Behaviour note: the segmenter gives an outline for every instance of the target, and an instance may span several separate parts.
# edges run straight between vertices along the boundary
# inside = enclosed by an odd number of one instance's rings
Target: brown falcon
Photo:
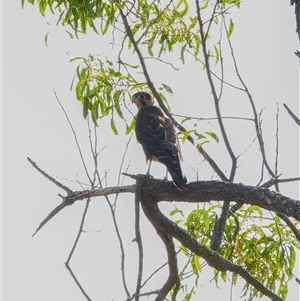
[[[180,164],[180,160],[182,160],[182,156],[175,126],[171,119],[166,115],[160,107],[154,106],[154,102],[149,93],[143,92],[137,92],[132,97],[132,102],[136,104],[138,108],[138,112],[136,118],[136,136],[138,141],[142,146],[146,157],[146,161],[150,161],[147,175],[149,175],[150,167],[152,161],[157,161],[165,165],[172,178],[175,185],[181,190],[188,190],[187,185],[186,186],[187,180],[185,176],[183,176]]]

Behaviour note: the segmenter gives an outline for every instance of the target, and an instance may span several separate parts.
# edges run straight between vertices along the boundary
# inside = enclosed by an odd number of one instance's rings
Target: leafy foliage
[[[295,237],[291,230],[286,227],[277,216],[265,219],[261,208],[257,206],[250,206],[247,208],[242,208],[232,217],[228,218],[225,226],[222,244],[219,251],[221,255],[234,263],[245,267],[249,273],[284,299],[287,297],[288,289],[287,281],[293,278],[292,272],[295,266],[297,249],[300,249],[300,244]],[[200,243],[209,247],[210,241],[215,220],[217,218],[216,211],[216,205],[208,206],[204,204],[203,208],[198,208],[191,211],[186,219],[185,225],[187,230],[190,235],[197,239]],[[253,300],[256,298],[262,297],[261,293],[246,283],[243,289],[244,293],[248,300]],[[191,268],[197,277],[202,268],[196,268],[195,259],[195,255],[186,251],[186,256],[191,256]],[[219,277],[226,282],[228,278],[227,272],[215,272],[215,279],[217,285]],[[237,275],[233,275],[233,284],[237,283]],[[262,221],[264,225],[258,226],[257,220]],[[180,211],[175,213],[181,213]]]
[[[201,45],[197,16],[191,13],[189,2],[185,0],[171,1],[166,5],[162,2],[142,0],[135,2],[129,10],[124,2],[120,1],[58,0],[27,0],[31,4],[38,4],[40,15],[45,16],[48,10],[54,14],[58,14],[58,24],[69,27],[78,39],[80,34],[87,34],[90,28],[97,34],[104,35],[116,30],[124,34],[124,29],[120,27],[120,20],[119,10],[128,10],[131,14],[131,30],[137,44],[147,45],[148,54],[152,57],[159,58],[165,53],[178,51],[181,62],[185,64],[185,55],[187,51],[193,55],[197,61]],[[103,61],[91,55],[87,58],[75,58],[70,61],[81,59],[83,65],[76,68],[78,82],[76,86],[76,95],[83,105],[83,114],[85,118],[90,111],[94,122],[97,118],[107,116],[116,112],[123,119],[121,107],[125,97],[124,92],[148,87],[134,78],[129,69],[139,71],[141,66],[129,64],[119,59],[117,65],[107,59]],[[214,9],[215,17],[208,20],[210,27],[212,22],[218,26],[218,16],[223,8],[229,5],[239,6],[239,0],[231,1],[222,1],[215,7],[207,0],[201,9]],[[214,43],[208,55],[215,58],[215,65],[220,61],[220,52],[218,43]],[[172,89],[166,84],[162,84],[161,99],[166,100],[165,92],[172,93]],[[230,18],[228,38],[232,35],[233,23]],[[45,43],[48,47],[48,40],[49,32],[45,36]],[[68,37],[73,38],[73,34],[67,29]],[[132,48],[130,40],[128,40],[128,50]],[[23,8],[26,0],[21,0]],[[205,33],[206,40],[211,37]],[[116,132],[113,126],[112,131]],[[111,120],[115,119],[111,115]]]

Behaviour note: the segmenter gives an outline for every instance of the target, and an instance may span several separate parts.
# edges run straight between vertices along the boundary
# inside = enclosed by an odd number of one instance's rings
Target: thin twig
[[[300,120],[289,108],[285,103],[284,106],[285,108],[289,114],[293,119],[296,123],[296,124],[300,126]]]
[[[197,117],[181,115],[181,114],[172,113],[172,115],[178,117],[193,120],[202,121],[206,121],[217,120],[217,117]],[[249,121],[253,121],[253,118],[240,117],[232,116],[222,116],[222,119],[239,120]]]
[[[293,178],[288,178],[282,179],[276,178],[272,178],[268,181],[261,185],[260,186],[260,187],[269,188],[277,183],[286,183],[291,182],[300,181],[300,177],[295,177]]]
[[[70,120],[68,115],[60,101],[58,97],[55,89],[53,89],[55,96],[55,97],[63,112],[65,116],[73,134],[77,148],[79,152],[82,163],[86,173],[86,175],[92,185],[92,180],[89,175],[89,173],[87,169],[83,155],[79,144],[76,133]]]
[[[66,263],[65,261],[65,266],[69,272],[70,272],[71,276],[82,293],[88,301],[91,301],[90,297],[89,297],[84,289],[78,280],[70,266],[70,262],[73,256],[74,252],[76,248],[80,238],[83,232],[83,228],[87,212],[89,207],[90,199],[87,199],[86,203],[82,217],[80,224],[80,226],[76,237],[73,245],[69,254]]]
[[[248,97],[253,113],[255,128],[258,139],[259,144],[261,153],[262,155],[264,165],[268,171],[271,176],[275,178],[276,177],[269,165],[267,159],[264,146],[264,143],[261,130],[259,121],[258,120],[258,115],[256,109],[256,107],[251,94],[249,91],[247,86],[243,80],[240,74],[239,70],[232,45],[230,40],[229,38],[228,43],[231,52],[231,56],[233,61],[236,74],[240,82],[243,87],[245,92]],[[225,29],[228,34],[228,30],[226,24],[226,23],[224,23]]]
[[[220,100],[217,95],[216,89],[210,70],[210,65],[206,42],[206,37],[204,32],[204,28],[201,15],[200,8],[199,0],[196,0],[196,8],[199,28],[200,30],[200,35],[202,42],[202,52],[203,52],[206,69],[206,73],[210,86],[215,106],[215,110],[218,120],[219,127],[228,153],[231,159],[232,164],[229,178],[229,182],[234,180],[237,164],[237,159],[233,151],[224,125],[222,120],[221,111],[219,105]]]
[[[27,158],[27,159],[35,169],[39,172],[45,177],[57,186],[62,189],[69,195],[71,195],[72,194],[72,190],[67,187],[59,182],[49,175],[47,173],[37,166],[37,165],[33,160],[28,157]]]
[[[159,271],[167,265],[168,264],[167,262],[163,264],[158,268],[152,272],[149,276],[143,283],[141,286],[141,288],[145,286],[150,279]]]
[[[278,165],[279,149],[279,108],[278,103],[276,103],[277,109],[277,111],[275,115],[276,117],[276,131],[275,135],[276,139],[275,154],[275,172],[274,170],[276,177],[278,174]]]

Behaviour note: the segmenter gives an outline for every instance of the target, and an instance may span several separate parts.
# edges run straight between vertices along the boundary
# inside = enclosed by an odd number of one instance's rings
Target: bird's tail
[[[170,173],[172,177],[174,184],[176,185],[178,189],[184,191],[188,191],[189,189],[186,184],[187,182],[187,178],[185,176],[176,174],[177,173]]]
[[[186,184],[187,184],[187,179],[182,173],[182,172],[179,161],[178,164],[176,161],[176,164],[170,164],[166,165],[167,169],[171,176],[175,185],[177,186],[179,190],[185,191],[189,190]]]

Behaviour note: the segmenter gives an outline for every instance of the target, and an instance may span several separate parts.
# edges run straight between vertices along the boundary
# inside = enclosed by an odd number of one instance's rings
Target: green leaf
[[[152,58],[154,54],[153,53],[152,49],[153,43],[148,44],[148,47],[147,47],[149,55],[150,55]]]
[[[88,114],[88,111],[90,102],[88,98],[86,97],[83,104],[83,114],[84,118],[86,118]]]
[[[124,115],[123,117],[123,113],[119,104],[118,103],[115,107],[115,111],[116,110],[118,114],[121,119],[125,120]]]
[[[216,62],[215,60],[215,64],[216,66],[219,61],[220,57],[220,55],[219,50],[217,46],[215,44],[214,46],[215,52]]]
[[[206,0],[206,1],[202,7],[199,8],[201,9],[206,9],[207,8],[210,1],[211,0]]]
[[[118,131],[115,125],[115,123],[113,119],[114,118],[111,118],[110,125],[112,130],[115,135],[118,135]]]
[[[84,0],[85,5],[89,13],[92,18],[95,18],[95,14],[89,0]]]
[[[287,256],[289,263],[289,268],[287,269],[287,273],[289,277],[290,280],[293,276],[292,272],[295,266],[296,260],[296,253],[295,249],[291,246],[289,246],[289,249],[290,253],[288,257]]]
[[[81,57],[73,57],[75,58],[71,58],[69,62],[72,62],[76,60],[83,60],[83,58]],[[79,67],[78,65],[77,69]]]
[[[175,208],[177,209],[172,210],[169,214],[171,216],[172,216],[178,213],[183,214],[183,211],[179,209]]]
[[[192,131],[193,130],[188,130],[190,131],[181,132],[179,133],[183,135],[182,139],[182,143],[184,143],[190,135]]]
[[[49,30],[45,36],[44,41],[44,42],[46,46],[46,47],[50,47],[48,45],[48,40]]]
[[[246,209],[244,213],[244,217],[249,216],[251,216],[252,212],[253,212],[259,215],[260,219],[261,220],[262,220],[263,214],[263,213],[260,207],[256,205],[252,205],[250,206]]]
[[[233,19],[230,19],[230,23],[227,35],[228,40],[229,40],[231,36],[234,29],[234,24],[232,20]]]
[[[193,261],[195,266],[199,272],[202,272],[202,267],[200,263],[200,257],[196,255],[193,256]]]
[[[138,65],[131,65],[122,61],[121,64],[125,66],[127,66],[131,68],[136,69],[140,66]]]
[[[206,139],[206,137],[204,135],[200,134],[196,131],[194,131],[195,136],[196,134],[197,140]]]
[[[44,16],[45,16],[45,9],[46,11],[47,4],[46,0],[40,0],[39,3],[39,10],[41,15]]]
[[[167,84],[162,83],[162,85],[167,92],[171,94],[173,94],[173,91],[170,86],[166,85]]]
[[[189,117],[184,118],[181,122],[182,125],[184,123],[191,120],[191,118]]]
[[[181,249],[185,255],[189,257],[189,253],[187,248],[183,245],[181,245]]]
[[[215,133],[211,132],[207,131],[209,132],[206,132],[204,133],[210,136],[218,143],[219,142],[219,138],[218,137]]]
[[[179,0],[179,1],[175,8],[176,10],[183,4],[184,7],[183,10],[179,11],[178,12],[181,17],[182,17],[188,13],[189,9],[189,5],[187,0]]]
[[[125,135],[127,135],[131,133],[135,128],[135,122],[136,124],[135,119],[133,119],[128,127],[127,123],[126,126],[126,130]]]
[[[158,57],[160,57],[165,48],[165,44],[164,41],[161,45],[159,52]]]
[[[186,48],[188,44],[185,44],[181,49],[180,53],[180,57],[182,61],[182,64],[185,64],[185,60],[184,55]]]
[[[72,33],[66,30],[66,31],[68,34],[70,39],[74,39],[74,37]]]
[[[221,273],[221,277],[224,282],[228,281],[227,280],[227,276],[226,271],[222,271]]]

